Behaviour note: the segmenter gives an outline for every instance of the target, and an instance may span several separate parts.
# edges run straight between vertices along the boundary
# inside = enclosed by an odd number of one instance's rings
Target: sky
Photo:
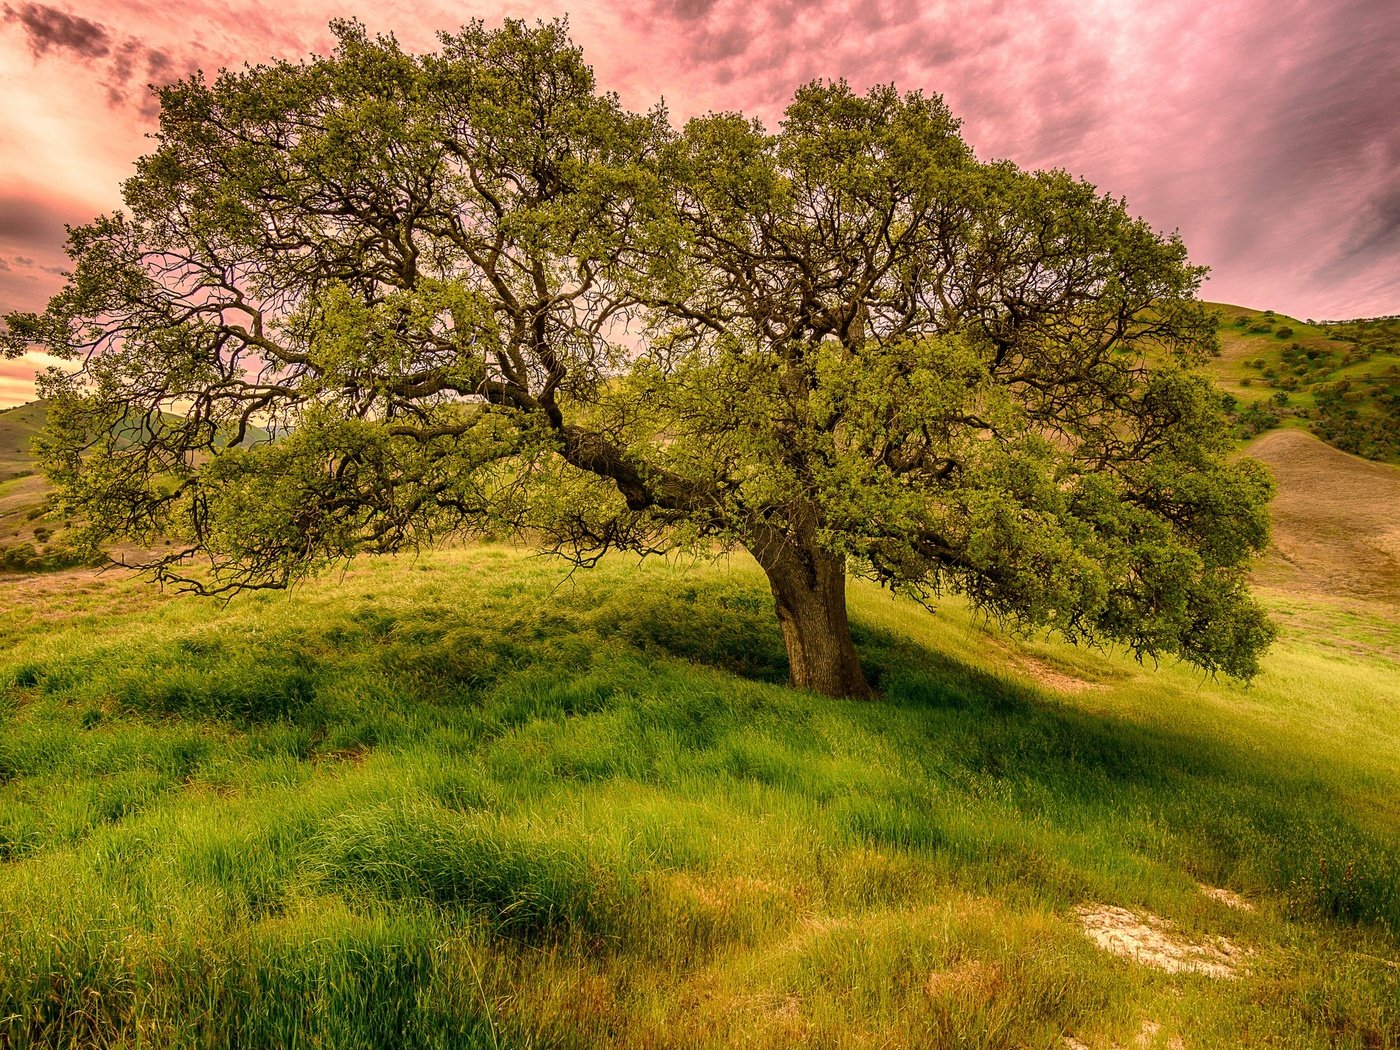
[[[410,50],[430,50],[436,33],[474,19],[570,17],[571,30],[604,87],[638,110],[664,97],[674,121],[713,110],[741,110],[775,126],[795,87],[811,79],[844,77],[858,90],[885,83],[942,95],[981,159],[1010,159],[1025,168],[1061,167],[1092,182],[1162,231],[1179,230],[1194,261],[1212,267],[1204,297],[1318,320],[1400,313],[1400,4],[1393,0],[892,0],[390,0],[54,0],[0,0],[0,313],[40,308],[62,284],[64,227],[120,206],[120,184],[149,143],[157,112],[146,85],[272,58],[297,58],[329,48],[329,19],[355,16],[374,32],[391,31]],[[40,356],[0,362],[0,408],[29,400]]]

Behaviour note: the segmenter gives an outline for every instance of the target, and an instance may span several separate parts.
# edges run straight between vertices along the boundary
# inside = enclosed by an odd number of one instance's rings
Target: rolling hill
[[[36,401],[0,411],[0,573],[7,568],[64,568],[76,563],[75,558],[62,546],[62,524],[46,513],[47,482],[37,474],[31,443],[45,422],[45,402]],[[251,427],[245,441],[249,446],[269,440],[268,432],[260,427]]]
[[[882,697],[839,701],[786,687],[783,645],[763,574],[746,557],[713,566],[611,557],[590,572],[490,545],[357,561],[288,593],[247,595],[227,605],[162,592],[122,574],[29,576],[0,587],[0,1046],[485,1050],[494,1047],[652,1050],[975,1047],[989,1050],[1135,1047],[1395,1050],[1400,1026],[1400,700],[1396,628],[1319,608],[1320,627],[1289,616],[1258,680],[1247,688],[1181,666],[1002,634],[948,598],[933,612],[857,581],[849,594],[858,647]],[[1292,612],[1292,596],[1265,598],[1280,613]]]
[[[33,472],[34,466],[30,446],[32,440],[42,427],[44,419],[44,407],[42,402],[35,401],[13,408],[0,410],[0,484]]]
[[[42,427],[45,413],[41,401],[0,411],[0,553],[23,544],[43,545],[53,526],[44,520],[44,500],[47,489],[45,480],[37,475],[29,444]]]
[[[1304,428],[1337,448],[1373,459],[1400,462],[1400,318],[1384,318],[1337,322],[1301,321],[1269,310],[1259,311],[1223,304],[1214,304],[1220,320],[1221,355],[1206,367],[1235,402],[1232,410],[1241,438],[1281,427]]]
[[[1270,467],[1279,489],[1272,507],[1273,526],[1272,547],[1258,574],[1260,581],[1282,587],[1338,596],[1388,600],[1400,599],[1400,470],[1388,464],[1371,462],[1331,447],[1314,437],[1298,430],[1275,430],[1248,442],[1244,450]]]

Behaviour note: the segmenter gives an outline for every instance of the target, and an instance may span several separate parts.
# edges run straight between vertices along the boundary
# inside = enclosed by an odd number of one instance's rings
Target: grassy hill
[[[1322,632],[1284,616],[1284,636],[1253,687],[992,632],[950,600],[934,615],[863,585],[851,593],[858,645],[883,698],[843,703],[784,688],[783,650],[762,575],[745,560],[706,569],[615,561],[571,577],[560,563],[488,547],[409,558],[368,559],[289,595],[249,595],[228,606],[163,595],[134,581],[72,574],[26,578],[0,594],[0,1045],[322,1047],[1219,1047],[1396,1047],[1400,1014],[1400,624],[1349,610]],[[1119,939],[1160,935],[1159,967],[1106,952],[1085,932],[1116,921]],[[1286,614],[1296,603],[1281,591],[1268,599]]]
[[[1388,464],[1371,462],[1340,451],[1299,430],[1277,430],[1255,438],[1245,446],[1246,453],[1268,464],[1279,489],[1271,509],[1273,528],[1271,553],[1256,575],[1261,582],[1300,591],[1400,603],[1400,469]]]
[[[1220,304],[1216,308],[1220,321],[1222,353],[1208,368],[1226,391],[1236,399],[1235,416],[1242,438],[1278,427],[1303,427],[1339,449],[1374,459],[1400,462],[1400,319],[1391,318],[1314,324],[1279,314]]]
[[[44,407],[42,402],[36,402],[0,411],[0,484],[33,473],[34,466],[30,446],[32,440],[42,427],[44,419]]]
[[[70,567],[82,560],[64,545],[61,522],[45,512],[49,488],[44,479],[36,474],[31,442],[42,428],[45,420],[45,405],[41,400],[0,411],[0,572],[50,570]],[[269,441],[268,431],[252,426],[244,442],[249,445]]]
[[[25,548],[36,551],[44,549],[57,527],[43,515],[47,487],[45,480],[36,474],[30,447],[33,438],[43,426],[44,410],[41,402],[32,403],[0,411],[0,564],[8,553]]]

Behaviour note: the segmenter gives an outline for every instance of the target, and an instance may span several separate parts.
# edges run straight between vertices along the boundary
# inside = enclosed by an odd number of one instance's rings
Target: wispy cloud
[[[63,51],[88,60],[107,56],[111,50],[111,39],[106,27],[82,17],[43,4],[25,3],[14,9],[7,3],[0,6],[6,22],[17,22],[27,33],[30,49],[36,56],[45,54],[51,50]]]
[[[100,66],[104,72],[102,83],[109,107],[136,107],[144,116],[153,116],[159,107],[148,89],[149,85],[161,85],[175,80],[198,68],[193,60],[176,61],[164,50],[148,46],[136,36],[117,32],[108,26],[48,5],[30,2],[15,8],[7,3],[0,7],[5,22],[18,25],[26,35],[31,54],[37,59],[50,58]]]

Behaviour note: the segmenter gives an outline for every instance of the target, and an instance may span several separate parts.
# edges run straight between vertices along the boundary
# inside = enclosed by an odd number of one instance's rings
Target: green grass
[[[61,531],[61,525],[46,513],[47,482],[37,475],[31,444],[46,419],[42,402],[31,403],[0,411],[0,576],[11,573],[72,565],[77,560],[64,556],[63,544],[50,542],[54,534]]]
[[[883,699],[873,703],[833,701],[785,688],[783,650],[761,575],[744,561],[712,568],[614,562],[570,577],[559,563],[491,548],[366,561],[286,595],[245,596],[228,606],[164,597],[129,579],[36,578],[0,601],[0,1045],[167,1047],[756,1046],[1058,1046],[1069,1033],[1091,1045],[1130,1044],[1147,1020],[1191,1046],[1400,1046],[1400,656],[1393,621],[1312,602],[1248,688],[1167,665],[1154,673],[1118,656],[1001,637],[948,601],[935,616],[860,585],[851,594],[859,648]],[[1071,909],[1086,901],[1153,911],[1197,938],[1220,934],[1252,951],[1240,980],[1164,973],[1102,953],[1077,930]],[[1234,911],[1200,893],[1198,882],[1238,890],[1257,910]],[[1041,688],[1018,667],[1065,684],[1090,683],[1074,692]]]

